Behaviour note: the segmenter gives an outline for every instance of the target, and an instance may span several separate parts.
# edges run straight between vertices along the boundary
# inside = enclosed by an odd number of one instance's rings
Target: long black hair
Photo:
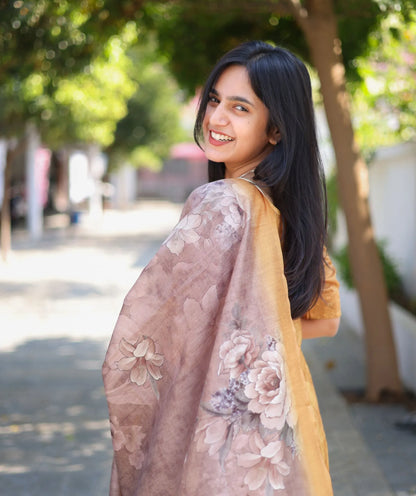
[[[273,202],[280,212],[282,219],[282,247],[292,318],[301,317],[314,305],[322,290],[324,275],[324,260],[323,253],[326,236],[327,208],[324,173],[317,142],[310,77],[305,64],[288,50],[259,41],[251,41],[242,44],[224,55],[211,72],[202,93],[194,130],[195,141],[199,144],[203,137],[203,122],[210,94],[220,76],[227,67],[235,65],[245,66],[253,90],[269,111],[268,131],[277,128],[280,134],[280,140],[267,157],[255,168],[254,179],[265,183],[270,189]],[[209,161],[208,166],[209,181],[225,178],[225,164]]]

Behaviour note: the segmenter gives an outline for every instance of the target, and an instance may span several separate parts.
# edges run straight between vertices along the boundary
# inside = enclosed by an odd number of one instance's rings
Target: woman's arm
[[[332,337],[336,335],[340,322],[340,318],[322,319],[307,319],[301,318],[302,333],[303,339],[308,339],[320,337]]]

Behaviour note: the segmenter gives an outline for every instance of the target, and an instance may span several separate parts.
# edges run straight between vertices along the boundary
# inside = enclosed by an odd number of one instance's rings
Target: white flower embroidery
[[[127,451],[130,464],[138,470],[142,467],[143,462],[145,458],[144,454],[141,448],[143,441],[146,437],[141,426],[131,425],[125,425],[127,426],[120,425],[119,420],[116,416],[111,416],[110,421],[111,430],[113,441],[113,446],[115,451],[119,451],[124,448]]]
[[[234,379],[238,378],[251,364],[257,357],[259,350],[251,333],[243,330],[237,330],[231,335],[230,339],[222,344],[219,351],[219,355],[221,360],[219,368],[219,374],[224,370],[230,372],[230,377]]]
[[[151,338],[143,336],[134,345],[123,338],[118,346],[124,357],[117,362],[118,369],[124,371],[130,371],[130,381],[140,386],[144,385],[148,377],[152,381],[157,381],[161,379],[162,375],[160,369],[164,360],[164,356],[156,352],[156,347],[155,343]]]
[[[258,489],[267,481],[274,490],[285,489],[284,481],[284,477],[290,473],[290,468],[284,459],[284,443],[276,437],[267,442],[262,439],[260,435],[256,431],[250,438],[249,443],[250,451],[238,456],[238,465],[249,469],[244,479],[244,483],[249,487],[250,491],[254,491]]]
[[[198,214],[188,214],[179,222],[176,228],[168,238],[165,243],[171,253],[178,255],[183,251],[185,244],[190,243],[195,244],[200,238],[199,234],[194,230],[201,226],[202,220],[201,216]]]
[[[281,430],[287,422],[292,428],[293,424],[290,414],[291,401],[287,388],[284,366],[284,360],[282,355],[278,349],[273,351],[264,351],[260,360],[255,361],[249,373],[248,377],[250,382],[245,389],[245,394],[250,400],[247,408],[254,413],[260,414],[260,418],[263,425],[267,428]]]

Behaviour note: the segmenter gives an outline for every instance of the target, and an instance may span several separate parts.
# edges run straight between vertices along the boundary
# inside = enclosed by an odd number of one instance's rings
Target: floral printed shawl
[[[110,496],[136,496],[323,496],[332,495],[326,443],[312,382],[302,353],[299,322],[291,319],[279,234],[279,212],[257,188],[243,179],[227,179],[204,185],[193,192],[185,205],[181,220],[143,272],[126,297],[109,346],[103,368],[103,375],[109,408],[114,454]],[[322,298],[307,318],[330,318],[339,316],[338,284],[333,270],[328,277]]]

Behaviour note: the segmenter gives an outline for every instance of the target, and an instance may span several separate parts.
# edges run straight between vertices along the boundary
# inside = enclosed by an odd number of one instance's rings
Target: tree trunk
[[[102,188],[101,181],[105,171],[104,163],[100,155],[100,150],[98,146],[94,144],[89,144],[87,148],[87,154],[89,169],[89,173],[93,186],[89,200],[89,214],[92,219],[99,219],[103,216]]]
[[[365,329],[365,338],[367,365],[367,397],[371,400],[378,400],[382,391],[400,392],[402,388],[399,375],[391,323],[388,307],[388,297],[380,259],[376,245],[371,222],[368,198],[369,189],[367,167],[360,154],[355,140],[351,119],[348,96],[345,86],[345,69],[342,59],[341,43],[337,33],[337,23],[331,0],[315,1],[308,2],[309,12],[302,11],[302,15],[296,18],[306,37],[313,63],[318,72],[324,104],[336,158],[338,183],[342,206],[346,217],[349,242],[349,252],[354,282],[358,292]]]
[[[7,261],[11,246],[11,226],[10,203],[10,186],[11,168],[14,155],[11,149],[7,146],[6,158],[6,162],[4,170],[3,191],[3,196],[1,210],[1,231],[0,236],[1,240],[0,242],[1,246],[2,260]]]
[[[27,226],[31,239],[37,240],[41,238],[43,231],[43,209],[41,197],[41,193],[39,172],[37,160],[37,154],[39,147],[39,135],[35,126],[29,123],[26,128],[26,153],[25,157],[26,177],[26,199],[28,208],[27,211]]]
[[[7,140],[6,163],[3,174],[4,174],[3,187],[3,196],[1,210],[1,221],[0,244],[1,251],[3,260],[6,261],[11,250],[11,220],[10,203],[11,175],[13,162],[24,149],[26,142],[25,137],[19,141],[11,140]]]
[[[56,165],[57,169],[56,174],[56,189],[54,197],[54,207],[60,212],[68,212],[70,204],[69,201],[69,163],[69,153],[67,149],[63,148],[56,154],[55,158],[57,163]]]

